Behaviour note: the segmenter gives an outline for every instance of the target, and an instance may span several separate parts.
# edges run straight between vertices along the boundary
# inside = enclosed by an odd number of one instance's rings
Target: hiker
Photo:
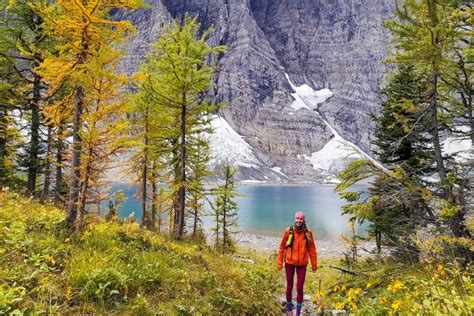
[[[312,232],[307,226],[305,220],[305,213],[298,211],[295,214],[295,220],[294,224],[286,229],[280,244],[277,260],[277,267],[279,271],[282,267],[284,261],[285,265],[287,284],[286,292],[287,308],[288,315],[293,315],[292,292],[295,270],[297,275],[297,282],[296,315],[299,316],[301,312],[303,300],[303,289],[308,261],[308,256],[311,261],[312,270],[314,273],[317,269],[317,257],[316,248]]]

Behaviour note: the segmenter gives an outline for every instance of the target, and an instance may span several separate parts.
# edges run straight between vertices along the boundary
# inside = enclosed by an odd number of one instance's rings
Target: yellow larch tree
[[[73,231],[75,227],[80,198],[83,143],[84,113],[90,114],[95,111],[88,96],[93,90],[95,81],[89,79],[101,72],[101,67],[107,67],[106,65],[97,61],[103,51],[111,52],[117,62],[121,55],[117,47],[119,43],[124,42],[134,29],[130,21],[113,21],[109,15],[110,10],[115,9],[129,10],[138,8],[141,4],[140,0],[109,1],[105,0],[60,0],[53,3],[34,6],[45,22],[45,31],[51,33],[59,42],[56,48],[59,53],[47,55],[37,70],[50,86],[51,93],[57,90],[66,82],[73,87],[71,94],[68,98],[69,102],[62,104],[71,108],[73,127],[73,145],[71,159],[71,174],[69,186],[69,197],[67,203],[67,215],[66,222],[69,229]],[[102,100],[105,104],[109,100]],[[116,97],[108,95],[112,98]]]
[[[125,104],[120,88],[125,86],[129,78],[125,75],[117,75],[117,61],[120,56],[119,52],[110,50],[110,46],[100,49],[96,57],[91,63],[96,63],[95,67],[97,71],[94,75],[85,79],[90,90],[85,97],[88,106],[83,115],[84,127],[82,134],[83,145],[81,159],[81,187],[80,200],[81,224],[83,221],[87,204],[90,204],[89,200],[98,204],[103,197],[101,190],[105,190],[103,183],[106,173],[110,166],[110,158],[120,153],[129,146],[128,138],[125,132],[127,124],[125,117]],[[94,196],[89,197],[89,189],[93,192]]]

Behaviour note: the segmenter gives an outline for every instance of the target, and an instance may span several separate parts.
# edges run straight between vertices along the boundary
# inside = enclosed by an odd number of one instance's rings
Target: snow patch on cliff
[[[283,176],[286,178],[289,178],[282,172],[280,167],[272,167],[274,168],[270,168],[270,169]]]
[[[346,166],[350,160],[357,159],[362,157],[359,153],[352,148],[348,146],[343,142],[338,139],[332,138],[321,150],[312,153],[310,157],[306,156],[306,159],[308,159],[316,170],[326,171],[332,174],[336,173]]]
[[[223,163],[227,160],[233,166],[241,166],[251,168],[260,168],[260,163],[253,153],[252,148],[228,123],[224,118],[216,115],[212,116],[211,125],[214,131],[209,137],[211,153],[211,157],[210,166]]]
[[[306,84],[304,84],[298,87],[293,84],[289,78],[288,74],[285,74],[290,85],[296,93],[291,94],[295,99],[291,106],[294,108],[306,108],[314,111],[320,116],[322,120],[331,131],[334,137],[320,150],[312,153],[311,157],[305,156],[311,163],[315,170],[319,170],[323,173],[335,174],[346,166],[349,161],[360,158],[364,158],[368,159],[377,166],[383,170],[388,170],[382,165],[371,157],[355,144],[344,139],[337,131],[323,116],[317,109],[318,104],[325,102],[329,98],[333,96],[333,92],[328,89],[324,89],[316,91]]]
[[[288,74],[285,75],[290,85],[295,92],[291,94],[295,100],[290,106],[296,111],[302,108],[305,108],[312,111],[314,107],[324,102],[328,99],[333,96],[333,92],[327,88],[315,91],[309,85],[305,84],[297,87],[293,84],[289,78]]]

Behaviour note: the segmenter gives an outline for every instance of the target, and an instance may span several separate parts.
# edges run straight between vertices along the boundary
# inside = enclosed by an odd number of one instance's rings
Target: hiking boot
[[[293,316],[293,303],[291,302],[287,302],[287,309],[286,307],[287,312],[287,316]]]
[[[300,316],[302,308],[302,304],[297,304],[296,307],[296,316]]]

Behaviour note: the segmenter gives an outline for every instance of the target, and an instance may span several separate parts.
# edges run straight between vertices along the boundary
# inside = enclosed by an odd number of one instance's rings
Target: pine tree
[[[390,167],[390,172],[382,172],[367,161],[354,161],[339,175],[342,181],[336,190],[350,203],[343,207],[343,211],[360,221],[370,221],[370,232],[376,239],[378,246],[387,245],[416,259],[419,250],[410,237],[418,229],[432,225],[440,235],[448,224],[452,234],[457,237],[468,237],[470,233],[464,228],[463,220],[466,210],[466,192],[470,189],[463,170],[441,152],[441,137],[454,130],[453,126],[462,122],[463,111],[458,111],[460,100],[465,103],[460,91],[466,88],[452,84],[450,89],[446,85],[463,77],[464,72],[454,66],[459,45],[463,42],[463,19],[452,18],[465,8],[461,1],[418,1],[406,0],[396,9],[396,18],[386,23],[393,35],[396,51],[391,61],[396,64],[395,72],[384,90],[386,100],[382,105],[382,113],[377,119],[377,130],[375,143],[379,146],[380,159]],[[349,189],[353,184],[368,178],[373,178],[368,190],[369,197]],[[438,176],[441,181],[434,181]]]
[[[467,34],[472,33],[472,19],[466,30],[465,19],[456,17],[464,10],[473,11],[463,1],[433,0],[418,1],[406,0],[403,6],[397,10],[397,17],[399,21],[393,20],[387,24],[395,39],[398,50],[394,57],[394,61],[400,64],[412,65],[417,72],[421,73],[430,80],[430,89],[425,98],[429,101],[431,142],[433,147],[437,173],[441,183],[433,186],[436,196],[441,197],[439,213],[449,225],[452,233],[457,237],[465,237],[470,236],[463,222],[467,210],[465,197],[466,193],[466,183],[465,176],[450,162],[449,157],[443,156],[441,144],[441,138],[447,134],[446,130],[453,130],[453,125],[458,124],[461,117],[456,110],[458,103],[452,101],[460,97],[452,98],[452,91],[443,87],[443,82],[448,82],[457,71],[453,71],[453,56],[459,55],[460,48]],[[457,93],[463,93],[461,88]]]
[[[382,163],[388,166],[394,166],[401,163],[407,171],[414,174],[427,174],[432,172],[430,166],[432,162],[432,150],[425,144],[431,140],[426,137],[428,130],[428,119],[427,112],[428,106],[425,101],[425,96],[428,88],[426,79],[414,72],[413,67],[401,65],[399,68],[395,69],[385,88],[381,91],[386,99],[381,105],[382,109],[380,115],[373,117],[376,122],[376,136],[374,142],[377,146],[377,153],[379,158]]]
[[[37,180],[41,172],[45,142],[42,136],[44,132],[44,122],[41,110],[46,101],[55,96],[46,94],[46,85],[42,77],[36,69],[43,60],[45,55],[53,52],[54,38],[45,32],[43,18],[32,7],[46,3],[42,0],[28,1],[20,0],[8,1],[8,5],[2,1],[0,8],[4,14],[1,16],[8,22],[0,28],[0,41],[10,48],[3,54],[11,63],[18,78],[16,92],[21,109],[28,122],[24,129],[28,128],[28,141],[24,143],[24,149],[20,151],[22,158],[20,162],[22,169],[26,170],[27,176],[26,186],[28,194],[35,195]]]
[[[159,136],[160,127],[160,123],[167,119],[159,110],[157,105],[153,103],[148,88],[148,82],[147,75],[142,71],[144,77],[142,82],[138,86],[139,92],[132,98],[130,112],[132,113],[130,134],[132,134],[134,149],[130,158],[129,173],[135,176],[134,181],[138,183],[140,189],[137,193],[140,199],[142,211],[142,226],[148,226],[152,225],[147,217],[149,206],[150,195],[147,187],[151,184],[152,190],[152,195],[156,192],[156,183],[158,180],[158,175],[161,164],[159,164],[160,154],[167,154],[162,149],[164,145]],[[154,197],[152,196],[152,208],[153,208]]]
[[[126,200],[126,196],[122,190],[117,190],[119,191],[114,192],[115,198],[109,200],[108,208],[108,212],[106,216],[107,221],[108,220],[116,220],[118,215],[117,214],[118,211],[122,203]]]
[[[429,106],[429,110],[431,142],[433,146],[437,173],[440,179],[441,184],[439,188],[443,197],[449,200],[451,193],[451,188],[448,182],[448,171],[442,153],[440,134],[443,126],[452,124],[447,118],[451,105],[443,102],[444,97],[440,90],[440,79],[447,68],[449,49],[460,39],[456,35],[456,31],[459,25],[453,23],[447,18],[454,8],[448,4],[452,1],[432,0],[417,1],[413,0],[405,0],[401,6],[397,7],[396,18],[389,21],[386,25],[394,37],[397,51],[392,60],[397,63],[412,66],[415,72],[422,74],[429,80],[430,86],[425,96]]]
[[[189,201],[190,215],[192,218],[192,236],[195,238],[202,236],[202,225],[202,216],[206,194],[204,183],[205,178],[213,174],[208,168],[208,165],[210,160],[209,143],[202,137],[197,137],[193,140],[196,144],[191,147],[189,155],[190,159],[190,168],[192,171],[190,177],[190,183],[189,188],[190,194]]]
[[[88,1],[84,0],[72,2],[59,2],[51,4],[35,5],[35,9],[45,21],[45,31],[54,36],[61,44],[57,47],[59,54],[46,56],[37,71],[50,86],[50,92],[56,91],[66,82],[74,87],[71,94],[67,98],[68,102],[63,105],[70,107],[73,117],[73,146],[71,160],[71,167],[72,171],[69,189],[69,199],[67,203],[67,218],[66,222],[69,229],[74,229],[79,205],[81,177],[81,157],[83,145],[82,133],[84,120],[82,113],[92,111],[88,102],[88,94],[91,90],[90,79],[100,70],[100,63],[96,62],[97,57],[106,52],[111,52],[115,58],[119,57],[114,45],[125,40],[127,36],[133,31],[132,25],[126,21],[112,21],[107,14],[113,9],[136,9],[140,4],[138,0],[131,0],[119,2],[100,0]]]
[[[238,206],[234,199],[237,195],[233,178],[235,174],[236,170],[227,163],[223,167],[222,173],[224,177],[224,183],[211,191],[212,194],[216,196],[215,201],[212,207],[214,212],[215,222],[215,228],[213,229],[215,234],[215,242],[216,248],[220,249],[224,252],[233,252],[235,243],[232,236],[236,233],[235,229],[237,226]]]
[[[15,174],[16,162],[15,164],[17,150],[20,142],[20,135],[18,127],[14,119],[13,112],[16,107],[15,105],[16,101],[15,96],[11,92],[12,85],[8,81],[9,79],[0,74],[0,187],[16,185],[17,181]],[[0,70],[3,73],[8,73],[5,70],[9,68],[9,63],[0,56]]]
[[[162,123],[153,139],[159,148],[167,148],[166,158],[170,163],[169,175],[171,196],[175,210],[173,216],[174,234],[177,239],[183,238],[184,232],[186,201],[186,192],[190,187],[189,168],[190,154],[194,145],[192,139],[208,127],[210,121],[206,118],[211,108],[202,95],[210,86],[215,67],[208,66],[206,62],[209,55],[217,54],[224,51],[223,47],[211,47],[205,43],[210,33],[210,29],[199,36],[200,26],[195,20],[186,15],[182,26],[175,20],[172,26],[167,27],[156,43],[151,45],[151,52],[142,71],[146,78],[141,89],[155,112],[161,113]],[[141,116],[146,115],[147,111],[142,111]],[[153,150],[160,153],[161,149]]]

